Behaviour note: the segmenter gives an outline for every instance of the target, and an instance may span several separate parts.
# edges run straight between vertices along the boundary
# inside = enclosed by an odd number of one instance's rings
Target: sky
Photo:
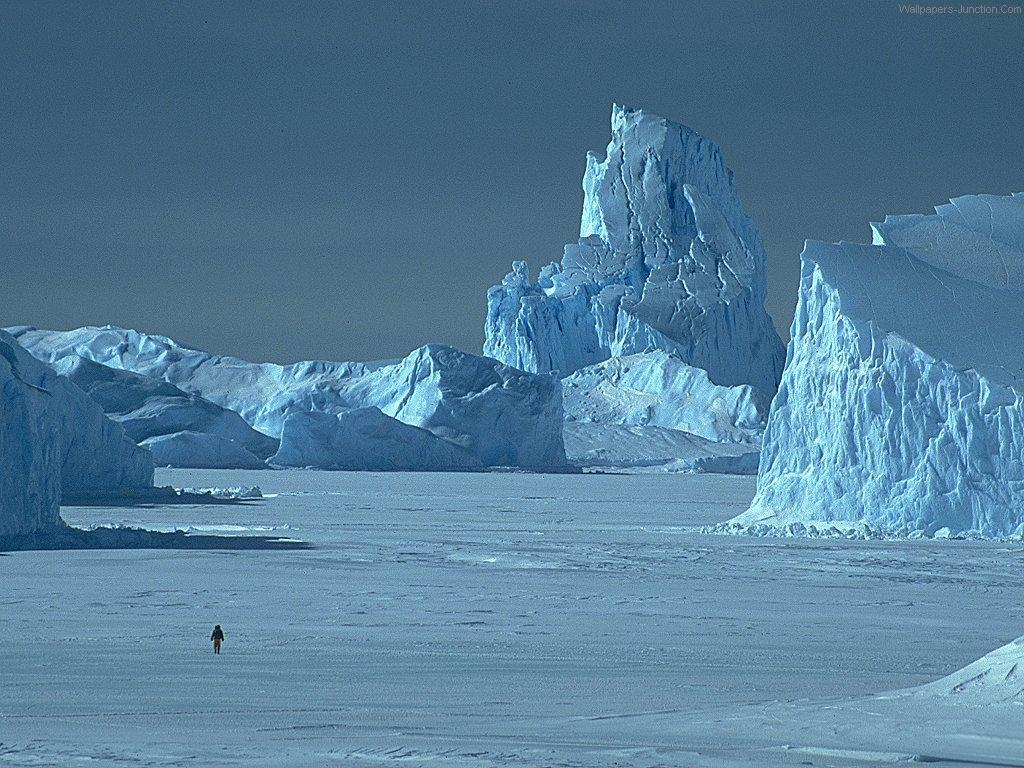
[[[535,271],[578,237],[585,152],[607,146],[611,103],[640,107],[688,125],[719,142],[746,211],[759,227],[768,253],[769,310],[785,338],[792,316],[804,239],[870,241],[868,223],[890,213],[924,212],[954,195],[1024,191],[1024,14],[921,15],[901,12],[899,2],[557,2],[500,2],[90,3],[0,0],[0,322],[59,329],[110,323],[167,335],[191,346],[262,361],[392,359],[428,342],[449,343],[477,353],[482,347],[487,291],[521,258]]]

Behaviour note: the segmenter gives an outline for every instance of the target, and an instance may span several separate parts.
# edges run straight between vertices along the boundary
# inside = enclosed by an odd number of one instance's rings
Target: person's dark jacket
[[[224,641],[224,635],[223,630],[219,628],[215,628],[211,636],[211,640],[217,640]]]

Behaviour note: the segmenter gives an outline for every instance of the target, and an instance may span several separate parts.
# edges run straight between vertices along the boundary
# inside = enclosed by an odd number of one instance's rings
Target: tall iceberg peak
[[[750,509],[734,521],[741,526],[783,527],[821,522],[862,523],[885,530],[930,534],[972,532],[988,537],[1024,534],[1024,363],[1024,294],[1013,278],[1024,219],[1024,197],[962,197],[930,216],[890,217],[875,226],[874,245],[807,243],[802,256],[802,277],[786,368],[768,419],[756,496]]]
[[[579,242],[565,246],[562,261],[545,266],[534,284],[524,262],[517,262],[508,276],[488,293],[485,353],[518,368],[536,372],[557,371],[563,376],[609,358],[656,350],[669,352],[684,362],[707,371],[713,383],[724,386],[751,385],[770,395],[775,391],[784,361],[784,348],[763,306],[766,295],[765,253],[757,230],[744,213],[717,144],[691,129],[643,111],[613,106],[612,137],[603,160],[589,153],[583,187],[585,193]]]

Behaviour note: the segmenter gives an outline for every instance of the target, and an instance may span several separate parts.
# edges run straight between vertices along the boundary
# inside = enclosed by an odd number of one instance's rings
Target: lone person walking
[[[214,653],[219,655],[221,646],[224,639],[224,633],[219,624],[216,624],[211,635],[211,639],[213,642]]]

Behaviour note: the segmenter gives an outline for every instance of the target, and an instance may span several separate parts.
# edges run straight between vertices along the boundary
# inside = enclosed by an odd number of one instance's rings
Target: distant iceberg
[[[158,435],[144,439],[138,444],[152,453],[154,465],[187,468],[240,469],[257,469],[266,468],[265,462],[237,442],[212,433],[202,433],[185,430],[177,432]]]
[[[874,245],[807,243],[802,256],[801,282],[787,365],[768,418],[756,496],[751,507],[734,525],[763,530],[823,521],[863,525],[898,534],[1008,536],[1024,535],[1024,294],[1024,195],[1004,197],[981,195],[957,198],[931,215],[890,217],[874,227]]]
[[[276,441],[282,434],[287,416],[296,413],[324,413],[336,415],[357,408],[374,407],[396,420],[424,430],[472,455],[480,465],[557,469],[566,465],[561,427],[562,411],[560,382],[550,375],[524,372],[485,357],[471,355],[445,345],[426,345],[399,362],[371,364],[345,362],[309,361],[286,365],[249,362],[238,358],[214,355],[185,347],[168,338],[110,326],[88,327],[66,332],[40,330],[24,327],[12,329],[21,343],[40,360],[59,366],[69,359],[84,358],[108,367],[163,381],[241,416],[251,427]],[[256,453],[244,436],[232,438]],[[185,423],[186,431],[203,432],[207,429],[192,428]]]
[[[472,453],[423,429],[406,424],[386,415],[373,406],[335,413],[292,413],[285,419],[280,448],[270,463],[277,466],[312,467],[324,469],[385,471],[400,470],[461,470],[482,468],[481,463]]]
[[[52,367],[81,388],[102,407],[107,416],[120,423],[129,437],[152,452],[157,466],[224,468],[259,468],[277,449],[278,441],[251,428],[238,414],[214,404],[195,394],[189,394],[169,383],[132,372],[108,367],[87,359],[72,355],[56,361]]]

